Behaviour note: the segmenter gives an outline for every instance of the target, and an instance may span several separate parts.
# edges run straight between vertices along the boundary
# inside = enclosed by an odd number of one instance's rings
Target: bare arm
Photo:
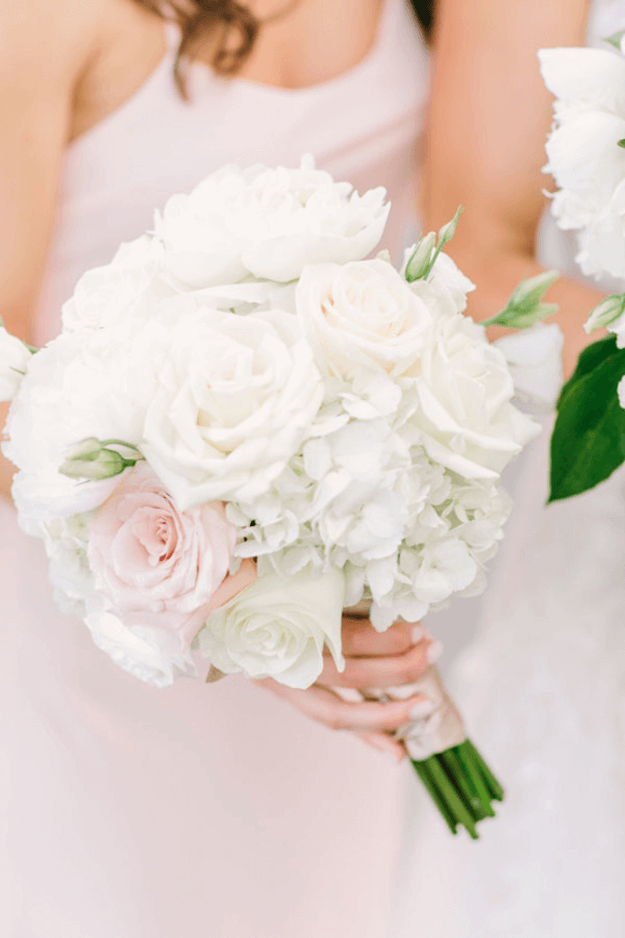
[[[0,315],[8,330],[30,341],[33,314],[39,298],[53,224],[63,153],[68,131],[74,86],[83,63],[84,37],[79,34],[82,23],[79,4],[72,0],[61,0],[52,4],[44,0],[0,0],[0,219]],[[0,455],[0,494],[8,498],[13,468]],[[4,427],[8,407],[0,404],[0,428]]]
[[[540,171],[546,160],[544,144],[552,119],[552,99],[542,83],[536,53],[541,47],[584,45],[588,0],[438,0],[437,27],[426,192],[427,227],[436,228],[452,217],[459,203],[466,209],[449,252],[478,287],[471,301],[471,311],[477,320],[489,317],[500,311],[517,282],[540,271],[534,252],[537,227],[547,200],[541,191],[549,186],[551,179]],[[557,318],[565,334],[565,372],[570,374],[580,349],[589,341],[582,327],[589,310],[602,298],[598,291],[563,277],[548,293],[547,299],[561,305]]]

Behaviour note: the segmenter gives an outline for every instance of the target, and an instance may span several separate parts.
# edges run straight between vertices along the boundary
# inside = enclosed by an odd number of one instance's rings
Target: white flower
[[[250,274],[259,278],[285,282],[298,278],[306,264],[333,261],[341,264],[363,258],[375,247],[382,235],[389,209],[384,202],[386,190],[379,188],[359,196],[348,183],[335,183],[329,174],[315,169],[311,158],[303,158],[300,169],[271,169],[258,165],[242,170],[236,166],[228,166],[211,175],[196,187],[190,195],[176,195],[169,200],[162,216],[156,219],[156,232],[166,248],[168,270],[180,282],[194,288],[237,282]]]
[[[614,51],[592,49],[563,48],[540,50],[541,73],[548,88],[558,99],[555,105],[556,125],[547,143],[548,164],[544,169],[553,175],[559,187],[554,197],[552,210],[561,228],[581,230],[578,260],[585,274],[607,272],[617,277],[625,277],[625,150],[618,143],[625,138],[625,59]]]
[[[58,472],[75,445],[88,438],[121,440],[137,445],[142,437],[146,411],[158,388],[166,333],[158,320],[140,320],[128,319],[109,329],[92,329],[63,333],[33,357],[27,375],[13,404],[7,425],[9,440],[3,447],[5,453],[20,470],[14,484],[14,496],[20,512],[20,523],[29,531],[37,528],[40,522],[89,510],[96,507],[106,499],[116,484],[116,478],[84,484]]]
[[[177,657],[172,656],[170,648],[164,649],[160,647],[158,630],[147,628],[143,630],[139,627],[127,628],[116,616],[109,612],[100,612],[86,617],[85,621],[97,646],[112,658],[115,663],[124,670],[143,681],[162,688],[170,685],[180,676],[196,677],[197,673],[191,651],[181,651]]]
[[[496,478],[509,461],[539,432],[541,427],[510,403],[514,393],[514,385],[503,353],[488,343],[483,329],[461,314],[440,320],[422,357],[422,372],[414,382],[420,405],[411,418],[411,424],[419,429],[426,450],[431,459],[467,478]]]
[[[321,404],[324,389],[309,346],[300,336],[294,316],[278,310],[241,316],[203,308],[175,323],[167,335],[167,357],[161,369],[159,389],[147,411],[142,451],[182,509],[215,499],[251,500],[266,492],[300,446]]]
[[[467,305],[466,295],[475,289],[475,285],[463,274],[452,259],[446,253],[440,252],[428,277],[415,280],[409,284],[410,290],[424,302],[434,317],[437,317],[464,312]],[[415,245],[405,250],[403,264],[401,269],[402,275],[415,249]]]
[[[199,648],[215,667],[227,673],[241,672],[252,678],[270,677],[290,687],[305,688],[313,684],[323,668],[323,647],[327,643],[339,670],[345,666],[341,653],[342,611],[345,599],[345,579],[341,572],[333,570],[316,578],[305,574],[286,578],[275,574],[261,576],[227,605],[213,613],[199,636]]]
[[[0,401],[11,401],[17,394],[24,376],[32,361],[33,355],[27,346],[20,340],[9,333],[0,322]]]
[[[561,328],[556,324],[546,325],[539,323],[533,327],[505,336],[494,343],[504,354],[508,363],[514,384],[517,397],[540,411],[549,412],[554,406],[562,386],[563,378],[562,349],[565,340]]]
[[[431,316],[424,302],[413,293],[406,282],[391,265],[381,259],[343,265],[329,264],[308,266],[303,272],[296,293],[297,314],[303,330],[315,351],[316,360],[326,373],[347,377],[353,376],[359,369],[364,368],[397,377],[409,371],[421,355],[431,323]]]
[[[625,376],[620,381],[618,387],[618,395],[620,406],[625,409]]]
[[[123,317],[140,314],[149,315],[161,299],[173,295],[174,290],[159,277],[164,251],[159,241],[147,234],[134,241],[121,246],[110,264],[87,271],[78,281],[72,298],[65,303],[62,310],[63,330],[68,331],[113,325]]]

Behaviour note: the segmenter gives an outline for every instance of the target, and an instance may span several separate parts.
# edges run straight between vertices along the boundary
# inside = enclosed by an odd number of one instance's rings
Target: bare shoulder
[[[17,0],[0,0],[0,82],[12,76],[11,84],[15,86],[17,76],[30,77],[34,83],[75,83],[110,40],[110,36],[123,32],[125,22],[144,17],[146,13],[132,0]]]

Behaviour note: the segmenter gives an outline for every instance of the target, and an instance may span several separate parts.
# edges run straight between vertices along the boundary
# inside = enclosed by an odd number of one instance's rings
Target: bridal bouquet
[[[500,485],[500,471],[537,432],[537,425],[513,405],[514,386],[505,357],[464,313],[470,283],[442,250],[458,219],[419,240],[396,270],[387,254],[365,260],[382,236],[389,209],[382,188],[359,195],[304,160],[299,170],[225,167],[188,194],[171,197],[150,233],[121,247],[110,265],[86,272],[63,309],[63,333],[37,352],[0,329],[0,396],[12,400],[4,453],[19,467],[13,492],[23,530],[44,539],[57,598],[64,609],[82,616],[96,644],[129,673],[160,687],[197,672],[196,653],[208,659],[214,672],[273,678],[291,687],[310,687],[322,670],[325,645],[340,669],[342,609],[366,601],[375,627],[384,631],[399,617],[414,622],[455,593],[475,592],[483,586],[485,563],[495,552],[510,505]],[[503,791],[468,739],[458,714],[433,670],[423,684],[436,703],[434,714],[401,730],[418,773],[454,832],[460,822],[476,837],[475,825]],[[509,315],[537,308],[545,285],[532,283],[512,300]],[[393,693],[392,689],[362,689],[369,696]]]
[[[547,88],[556,96],[554,126],[547,143],[548,163],[544,170],[552,174],[559,188],[553,196],[552,211],[560,227],[578,232],[579,252],[576,259],[585,275],[607,274],[622,284],[625,275],[625,29],[607,40],[615,49],[570,48],[548,49],[539,52],[543,77]],[[558,405],[558,414],[551,444],[551,501],[582,493],[606,479],[625,461],[625,292],[608,296],[590,315],[585,326],[587,333],[604,326],[612,335],[588,346],[580,356],[576,371],[563,389]]]

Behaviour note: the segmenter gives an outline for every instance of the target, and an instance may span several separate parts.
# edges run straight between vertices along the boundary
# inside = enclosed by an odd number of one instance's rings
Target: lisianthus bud
[[[604,328],[615,322],[625,311],[625,294],[607,296],[601,303],[592,310],[587,321],[584,325],[585,332],[589,333],[598,328]]]
[[[431,268],[431,259],[436,243],[436,236],[434,232],[430,232],[420,239],[407,263],[405,273],[405,279],[410,283],[427,276]]]
[[[135,465],[141,456],[134,446],[118,441],[100,441],[95,438],[87,438],[76,446],[59,469],[60,473],[72,478],[88,481],[104,480],[120,474],[127,468]],[[115,449],[111,448],[112,444],[123,447],[134,453],[131,458],[126,458]]]
[[[492,318],[482,322],[483,326],[499,325],[510,328],[521,329],[529,327],[556,313],[559,309],[556,304],[541,303],[543,296],[549,288],[559,277],[559,272],[555,270],[549,270],[520,282],[513,292],[504,310]]]

